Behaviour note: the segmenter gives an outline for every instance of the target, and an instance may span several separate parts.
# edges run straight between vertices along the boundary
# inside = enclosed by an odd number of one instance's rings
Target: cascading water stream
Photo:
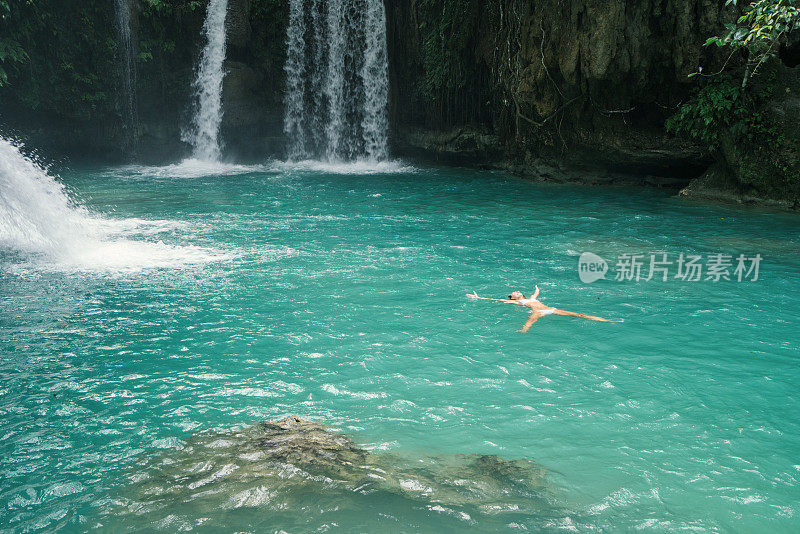
[[[364,97],[362,126],[365,152],[369,159],[382,160],[388,158],[388,117],[387,113],[388,93],[388,64],[385,28],[385,8],[382,0],[368,2],[365,14],[365,42],[364,61],[361,73],[362,82],[364,87]]]
[[[388,158],[388,78],[385,7],[382,0],[290,0],[290,24],[287,30],[286,92],[284,128],[288,141],[288,160],[319,159],[334,162],[358,160],[380,161]]]
[[[222,119],[222,86],[225,73],[223,67],[226,54],[226,20],[228,0],[210,0],[203,29],[206,42],[202,53],[193,85],[196,97],[194,113],[191,129],[184,134],[184,140],[192,145],[194,158],[201,161],[214,162],[219,161],[221,154],[219,132]]]
[[[328,106],[327,124],[325,128],[326,141],[326,151],[325,155],[327,160],[336,160],[340,150],[341,136],[344,131],[345,106],[344,95],[345,89],[344,50],[346,45],[345,32],[343,31],[344,19],[345,0],[328,0],[327,5],[328,12],[326,22],[328,50],[328,55],[326,69],[325,89]],[[315,34],[315,40],[323,40],[323,34]]]
[[[115,0],[116,22],[119,40],[120,82],[120,106],[123,123],[123,153],[133,157],[136,153],[138,138],[138,121],[135,90],[136,83],[135,46],[135,41],[133,37],[130,0]]]

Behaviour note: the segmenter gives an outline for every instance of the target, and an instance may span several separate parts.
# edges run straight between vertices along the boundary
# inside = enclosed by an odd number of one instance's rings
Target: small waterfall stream
[[[284,131],[290,140],[288,151],[289,160],[301,159],[305,154],[305,108],[304,104],[305,78],[305,18],[303,10],[304,0],[290,0],[289,25],[287,29],[287,57],[285,66],[286,78],[286,90],[284,120]]]
[[[123,125],[123,153],[129,156],[136,156],[138,137],[138,121],[135,88],[136,84],[135,41],[132,30],[131,9],[129,0],[115,0],[116,23],[119,41],[120,85],[120,94],[119,99]]]
[[[213,162],[219,161],[221,154],[219,133],[222,117],[222,87],[224,76],[223,66],[226,54],[226,20],[228,0],[209,0],[203,31],[206,42],[202,52],[193,85],[196,98],[191,128],[183,134],[183,140],[192,145],[194,159]]]
[[[382,0],[290,0],[290,19],[287,31],[286,92],[284,128],[288,141],[287,155],[290,160],[323,159],[331,162],[361,160],[381,161],[388,158],[388,79],[385,8]]]

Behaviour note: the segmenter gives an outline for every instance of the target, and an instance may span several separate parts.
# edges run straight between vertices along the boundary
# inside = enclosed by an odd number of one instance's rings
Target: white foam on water
[[[199,265],[231,259],[236,255],[208,248],[191,245],[173,245],[164,243],[126,239],[111,240],[95,242],[75,253],[57,258],[40,258],[34,263],[24,264],[23,267],[47,271],[88,272],[134,273],[154,269],[178,269],[193,265]]]
[[[117,219],[107,218],[96,219],[96,223],[106,235],[155,235],[178,230],[185,230],[195,226],[183,221],[165,220],[151,220],[136,218]]]
[[[380,161],[364,159],[352,161],[331,161],[309,160],[278,162],[274,164],[273,168],[282,172],[301,171],[334,174],[359,175],[380,174],[395,174],[416,172],[415,168],[399,160],[384,160]]]
[[[162,166],[145,166],[131,165],[118,168],[114,171],[121,172],[125,177],[136,176],[147,178],[176,178],[183,179],[200,178],[208,176],[229,176],[270,171],[270,166],[261,164],[247,165],[189,158],[178,163]]]
[[[198,246],[176,245],[140,239],[128,239],[132,235],[155,235],[185,227],[186,223],[160,220],[148,221],[141,219],[115,219],[98,216],[72,200],[63,186],[31,159],[23,155],[17,146],[0,137],[0,248],[6,248],[20,252],[27,258],[22,270],[31,268],[44,270],[132,272],[156,268],[174,268],[233,258],[232,254]]]

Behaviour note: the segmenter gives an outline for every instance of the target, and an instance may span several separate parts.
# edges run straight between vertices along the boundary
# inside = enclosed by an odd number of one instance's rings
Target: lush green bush
[[[666,123],[667,131],[678,134],[684,134],[696,141],[703,143],[713,150],[719,147],[721,133],[728,130],[737,135],[744,133],[748,126],[747,114],[740,102],[742,91],[740,87],[727,79],[715,79],[707,83],[697,91],[690,101],[681,106],[677,113],[670,117]]]
[[[745,90],[731,76],[721,75],[710,79],[696,91],[692,98],[667,120],[666,128],[669,132],[685,135],[709,147],[712,151],[718,149],[724,136],[737,143],[746,143],[753,146],[767,146],[773,143],[782,141],[782,133],[765,117],[764,106],[775,91],[775,77],[773,71],[756,86]]]
[[[29,58],[15,36],[9,30],[12,18],[11,8],[7,0],[0,0],[0,88],[8,83],[8,75],[4,67],[11,64],[23,63]]]
[[[421,88],[424,97],[430,100],[438,99],[443,92],[461,89],[468,83],[469,65],[466,64],[464,52],[471,34],[470,14],[472,1],[466,0],[422,0],[418,3],[419,19],[419,26],[422,43],[424,75]]]

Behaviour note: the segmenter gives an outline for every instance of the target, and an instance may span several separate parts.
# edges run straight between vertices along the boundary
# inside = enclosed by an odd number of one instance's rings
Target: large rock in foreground
[[[557,512],[544,484],[544,470],[529,460],[507,460],[491,455],[412,456],[390,453],[374,453],[357,446],[349,437],[326,429],[324,425],[294,416],[277,421],[260,423],[240,430],[196,435],[182,447],[157,453],[129,475],[130,482],[108,508],[102,527],[123,530],[151,529],[176,530],[202,526],[204,530],[316,530],[332,524],[363,531],[379,529],[412,530],[421,523],[450,529],[457,527],[502,528],[510,523],[539,523]]]

